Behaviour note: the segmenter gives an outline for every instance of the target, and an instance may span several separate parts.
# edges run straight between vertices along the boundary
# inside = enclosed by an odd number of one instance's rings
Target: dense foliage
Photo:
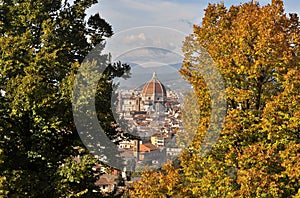
[[[72,115],[72,88],[74,77],[78,68],[88,53],[98,45],[104,45],[104,39],[113,35],[111,26],[97,14],[87,18],[86,10],[96,3],[96,0],[77,0],[73,1],[49,0],[6,0],[0,2],[0,91],[0,197],[70,197],[74,196],[91,197],[100,196],[99,191],[94,184],[95,178],[92,168],[98,161],[86,151],[80,140],[75,128]],[[111,64],[106,71],[106,75],[99,83],[99,98],[109,99],[113,85],[111,79],[115,76],[120,76],[129,70],[128,66],[120,64]],[[114,137],[116,131],[109,127],[113,120],[109,104],[99,108],[98,116],[106,115],[107,120],[101,121],[106,127],[109,136]]]
[[[185,57],[181,72],[195,88],[200,106],[199,112],[192,110],[200,115],[200,121],[196,135],[192,144],[193,151],[186,152],[180,155],[180,166],[166,165],[161,172],[145,173],[141,181],[137,182],[131,192],[132,196],[148,197],[300,197],[300,138],[300,80],[299,55],[300,33],[299,20],[297,14],[291,14],[287,16],[284,12],[283,1],[279,0],[273,0],[271,4],[261,6],[257,3],[251,2],[227,8],[222,4],[208,4],[201,26],[194,25],[194,33],[187,37],[183,47]],[[207,155],[203,156],[198,154],[209,123],[210,111],[210,95],[204,80],[197,66],[202,63],[201,56],[203,46],[214,60],[223,77],[226,88],[227,102],[227,112],[224,125],[217,143]]]

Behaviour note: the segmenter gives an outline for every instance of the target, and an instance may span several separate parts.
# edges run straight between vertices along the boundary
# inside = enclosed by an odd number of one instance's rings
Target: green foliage
[[[0,192],[2,197],[53,197],[68,196],[73,193],[90,193],[93,177],[89,169],[96,161],[87,155],[81,156],[83,160],[79,165],[73,162],[72,157],[78,154],[74,147],[83,146],[76,131],[72,115],[72,87],[76,72],[83,60],[92,49],[97,45],[103,46],[106,38],[113,34],[111,26],[97,14],[89,17],[86,22],[86,10],[96,3],[96,0],[76,0],[70,5],[69,1],[53,0],[43,0],[30,1],[9,0],[0,2],[0,72],[0,148],[3,152],[4,160],[1,154],[0,175]],[[106,73],[111,78],[99,82],[102,89],[102,94],[108,97],[111,95],[112,77],[125,73],[129,68],[115,67],[115,70],[111,70]],[[100,113],[110,114],[110,108],[107,104]],[[66,163],[66,167],[70,166],[70,170],[62,168],[62,163]],[[109,132],[112,136],[117,132],[111,129]],[[81,184],[78,189],[73,189],[77,186],[73,182]],[[77,173],[73,172],[82,168],[86,169]],[[108,124],[113,120],[107,120]]]
[[[58,180],[57,189],[60,196],[67,197],[95,197],[100,196],[99,187],[95,186],[94,184],[96,180],[95,173],[92,169],[94,165],[100,162],[89,154],[85,154],[82,156],[79,155],[75,157],[71,156],[65,160],[59,168],[58,173],[60,179]]]

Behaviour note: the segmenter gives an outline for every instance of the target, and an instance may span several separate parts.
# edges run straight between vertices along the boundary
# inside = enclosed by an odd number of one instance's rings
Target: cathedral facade
[[[119,92],[118,107],[118,111],[121,112],[130,112],[137,111],[135,112],[148,111],[154,111],[163,110],[167,101],[167,91],[165,86],[159,81],[155,72],[154,71],[152,78],[147,82],[146,82],[141,91],[139,90],[134,90],[130,92],[124,93]]]

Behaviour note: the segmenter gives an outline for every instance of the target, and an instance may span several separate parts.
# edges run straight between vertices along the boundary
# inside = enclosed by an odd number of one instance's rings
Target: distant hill
[[[182,79],[178,71],[181,67],[181,63],[177,63],[177,64],[168,65],[156,67],[143,67],[139,65],[131,65],[131,78],[128,79],[118,78],[114,80],[115,83],[119,83],[119,88],[122,89],[134,89],[142,86],[143,85],[152,78],[153,72],[157,72],[157,77],[163,84],[167,86],[172,83],[178,81],[182,81]]]

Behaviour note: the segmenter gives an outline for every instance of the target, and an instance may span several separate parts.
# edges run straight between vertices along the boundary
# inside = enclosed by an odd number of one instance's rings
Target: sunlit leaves
[[[223,4],[208,4],[201,26],[194,25],[194,33],[187,37],[183,47],[185,57],[181,72],[184,77],[193,85],[197,94],[199,103],[202,109],[198,112],[200,121],[194,141],[190,150],[180,156],[179,176],[175,177],[182,183],[177,192],[183,197],[299,197],[300,179],[299,163],[300,147],[300,103],[299,43],[300,39],[299,19],[296,14],[285,15],[282,0],[273,0],[271,4],[261,6],[253,1],[236,6],[227,9]],[[213,146],[211,152],[205,156],[197,155],[209,123],[210,105],[209,91],[202,75],[195,70],[195,65],[205,65],[206,59],[198,52],[202,46],[206,49],[215,62],[223,76],[226,87],[227,105],[227,112],[225,122],[217,144]]]

